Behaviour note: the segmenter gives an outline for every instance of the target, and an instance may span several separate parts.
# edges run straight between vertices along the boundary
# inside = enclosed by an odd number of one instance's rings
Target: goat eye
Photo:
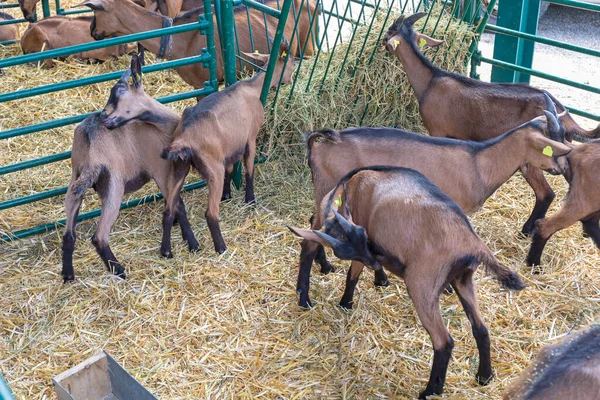
[[[120,95],[122,95],[126,93],[126,89],[122,88],[120,88],[117,93]]]

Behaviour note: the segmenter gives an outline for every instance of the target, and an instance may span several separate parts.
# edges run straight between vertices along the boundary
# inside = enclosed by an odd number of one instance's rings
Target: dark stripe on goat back
[[[472,154],[490,147],[496,144],[515,132],[527,127],[531,127],[542,131],[543,126],[541,121],[537,120],[535,121],[529,121],[495,138],[483,142],[467,141],[450,138],[432,137],[427,135],[416,133],[394,128],[378,128],[364,127],[347,129],[339,132],[343,139],[351,139],[364,140],[372,143],[374,140],[383,140],[388,139],[393,141],[400,140],[412,141],[417,143],[421,143],[432,146],[449,147],[459,147],[464,149]]]
[[[462,220],[475,236],[477,236],[467,217],[457,203],[447,195],[428,178],[421,173],[413,169],[403,167],[389,166],[369,166],[355,169],[342,177],[331,194],[326,206],[324,216],[329,215],[331,208],[331,203],[334,201],[335,193],[339,187],[345,184],[355,175],[363,171],[371,171],[395,174],[408,177],[411,181],[415,183],[425,191],[430,194],[431,198],[443,205],[452,212],[462,219]]]
[[[3,12],[0,12],[0,18],[6,20],[14,20],[14,16],[11,15]]]
[[[594,325],[592,328],[576,336],[570,343],[566,343],[563,347],[554,349],[551,353],[551,359],[545,359],[539,360],[532,378],[533,382],[529,387],[523,399],[530,400],[541,394],[546,390],[552,388],[557,382],[568,370],[581,364],[587,361],[592,357],[600,354],[600,325]]]
[[[88,146],[89,147],[93,141],[96,136],[100,133],[105,130],[104,124],[99,114],[95,114],[88,117],[76,127],[83,130],[85,140]]]

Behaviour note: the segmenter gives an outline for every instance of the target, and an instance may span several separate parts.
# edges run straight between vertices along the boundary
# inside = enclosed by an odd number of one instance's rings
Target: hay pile
[[[390,288],[373,288],[372,275],[366,271],[358,286],[355,309],[347,313],[336,307],[345,281],[345,263],[336,262],[337,272],[323,277],[316,270],[311,281],[311,298],[318,303],[312,311],[299,310],[295,290],[299,244],[284,225],[307,226],[313,205],[309,172],[298,133],[316,126],[346,125],[334,112],[307,109],[311,101],[332,101],[337,110],[345,105],[328,86],[325,96],[293,103],[302,110],[278,110],[273,123],[281,127],[288,118],[295,120],[285,127],[274,159],[256,167],[257,207],[242,206],[243,192],[234,191],[232,200],[221,204],[221,227],[230,251],[216,257],[204,219],[206,190],[184,194],[191,224],[203,248],[190,255],[175,228],[173,241],[175,258],[167,261],[158,255],[161,227],[162,202],[123,211],[111,234],[112,249],[130,276],[126,282],[110,277],[89,241],[97,222],[80,222],[74,260],[77,281],[69,285],[61,285],[60,231],[0,246],[0,287],[3,293],[0,314],[0,368],[18,399],[55,399],[50,379],[104,348],[160,399],[235,398],[301,399],[308,398],[414,398],[427,381],[432,356],[430,338],[421,326],[401,281],[392,276]],[[598,319],[600,292],[599,254],[589,239],[582,239],[579,225],[558,233],[550,241],[543,259],[546,275],[532,275],[523,262],[530,241],[516,236],[535,200],[520,175],[515,177],[500,189],[472,219],[478,233],[504,264],[520,273],[529,288],[518,294],[507,293],[481,271],[477,276],[481,310],[490,332],[495,379],[486,387],[477,386],[474,379],[478,358],[471,328],[455,295],[442,298],[442,314],[457,345],[449,369],[444,398],[458,399],[499,399],[504,387],[518,375],[542,346]],[[103,107],[111,83],[95,88],[85,88],[1,106],[1,129]],[[69,149],[72,126],[0,143],[1,164]],[[94,67],[70,61],[51,71],[37,71],[32,67],[6,69],[12,86],[24,87],[56,80],[127,67],[127,59]],[[67,161],[60,164],[2,177],[1,197],[67,184],[71,172]],[[63,217],[61,198],[0,213],[1,229],[13,229]],[[377,99],[380,109],[395,113],[391,120],[418,126],[415,105],[398,108],[412,100],[410,91],[390,85],[386,98]],[[146,80],[146,91],[158,96],[187,89],[175,74],[163,73]],[[567,187],[560,176],[549,179],[561,199]],[[377,52],[376,63],[386,62],[402,75],[398,62]],[[96,196],[89,195],[83,211],[97,205]],[[143,193],[156,190],[149,184]],[[376,72],[386,73],[379,63]],[[403,100],[393,98],[404,91]],[[379,114],[369,112],[367,118],[374,118]]]
[[[266,127],[276,127],[277,137],[267,136],[268,143],[298,141],[301,133],[326,127],[340,129],[352,126],[392,126],[419,132],[426,132],[420,120],[417,101],[400,62],[395,56],[390,56],[376,39],[383,36],[391,24],[400,14],[393,11],[388,15],[387,10],[381,10],[371,18],[375,19],[369,31],[370,22],[358,29],[348,52],[349,40],[337,46],[334,52],[322,53],[319,57],[303,61],[297,75],[294,89],[290,100],[291,84],[282,88],[274,112],[268,115]],[[465,63],[468,59],[468,48],[475,35],[471,27],[452,18],[444,7],[437,5],[433,10],[424,28],[425,18],[415,23],[415,29],[445,40],[445,44],[439,49],[425,48],[424,53],[437,66],[455,72],[466,73]]]

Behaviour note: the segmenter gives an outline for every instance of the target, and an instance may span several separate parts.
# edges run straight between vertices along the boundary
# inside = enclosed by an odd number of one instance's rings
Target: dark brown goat
[[[567,167],[566,155],[571,149],[565,144],[549,139],[546,135],[554,136],[560,127],[552,113],[546,111],[546,116],[537,118],[496,138],[482,142],[473,142],[444,138],[436,138],[390,128],[361,128],[349,129],[339,132],[329,130],[311,133],[307,135],[308,159],[312,174],[317,209],[326,193],[333,188],[342,176],[354,169],[371,165],[389,165],[411,168],[422,173],[458,204],[465,213],[470,214],[478,210],[493,193],[523,165],[527,164],[555,174],[563,174]],[[310,307],[309,292],[311,266],[315,256],[324,273],[331,271],[331,266],[327,261],[322,247],[310,242],[302,242],[297,290],[300,295],[299,306]],[[383,271],[376,272],[375,285],[387,285],[387,278]],[[319,214],[314,214],[313,229],[320,229],[322,222]],[[325,139],[317,143],[318,138]]]
[[[162,149],[170,143],[173,132],[179,121],[179,115],[144,93],[141,78],[141,56],[133,55],[131,66],[111,90],[111,95],[102,114],[91,116],[78,125],[75,131],[72,154],[72,179],[66,195],[65,206],[67,219],[62,248],[63,266],[62,275],[65,282],[74,279],[72,259],[74,249],[76,220],[83,197],[87,190],[92,187],[98,192],[102,201],[102,210],[97,230],[92,238],[92,242],[109,271],[124,278],[126,272],[109,248],[109,234],[119,214],[120,205],[124,194],[136,191],[152,178],[166,197],[168,187],[167,182],[173,164],[160,157]],[[196,250],[198,245],[188,222],[183,201],[179,198],[177,214],[183,237],[191,250]],[[130,75],[133,79],[133,85],[127,84]]]
[[[253,186],[254,162],[256,150],[256,136],[264,121],[264,112],[260,97],[265,77],[265,72],[259,72],[251,79],[238,82],[201,100],[196,106],[185,108],[181,121],[175,131],[173,141],[163,153],[164,157],[174,161],[182,161],[174,170],[174,175],[170,180],[166,205],[163,221],[163,241],[161,247],[161,254],[171,256],[170,233],[173,221],[179,202],[179,194],[191,165],[203,175],[208,185],[208,203],[206,218],[216,251],[222,254],[226,249],[219,225],[219,201],[230,197],[230,184],[233,164],[243,156],[246,182],[245,203],[251,203],[255,201]],[[283,83],[290,83],[293,67],[293,58],[288,55],[288,46],[285,42],[280,45],[278,58],[270,85],[271,88],[278,83],[281,76]],[[260,54],[246,54],[267,65],[269,56]]]
[[[92,32],[92,36],[99,40],[106,37],[119,36],[162,28],[171,21],[167,17],[145,9],[127,0],[86,0],[78,6],[88,6],[94,10],[94,20]],[[198,55],[201,49],[206,47],[206,37],[196,30],[171,36],[172,49],[166,52],[167,58],[176,59]],[[268,54],[270,49],[265,31],[265,24],[262,14],[253,9],[250,13],[254,45],[254,49],[260,53]],[[175,69],[185,82],[196,88],[204,87],[204,82],[209,79],[209,71],[200,64],[193,64]],[[237,22],[237,42],[242,52],[252,52],[252,43],[249,31],[246,12],[239,8],[234,15]],[[298,27],[300,34],[301,44],[307,43],[307,55],[312,54],[312,42],[307,7],[303,6]],[[181,25],[197,21],[199,14],[203,12],[203,8],[196,8],[178,16],[172,21],[173,25]],[[217,68],[217,79],[221,82],[224,78],[224,73],[218,31],[215,29],[215,40]],[[161,37],[141,41],[142,45],[148,50],[156,54],[161,53]],[[294,18],[288,18],[284,32],[284,38],[291,41],[294,25]],[[277,25],[277,20],[267,15],[269,35],[273,36]],[[298,54],[296,36],[289,50],[294,57]],[[240,64],[236,63],[239,73],[241,68]],[[315,16],[314,12],[311,8],[311,18]],[[246,64],[244,68],[253,69]]]
[[[590,328],[570,335],[557,344],[545,346],[536,357],[532,364],[522,373],[520,377],[507,388],[503,396],[503,400],[597,400],[600,396],[600,325],[595,325]]]
[[[21,46],[24,54],[33,53],[75,45],[94,41],[90,34],[90,26],[93,18],[88,16],[74,18],[61,16],[53,16],[34,23],[30,23],[21,40]],[[105,61],[113,57],[117,57],[136,49],[134,45],[122,45],[82,52],[74,55],[75,58]],[[46,67],[51,67],[55,64],[52,59],[48,59],[43,61]]]
[[[0,26],[0,42],[5,41],[14,40],[19,37],[19,32],[18,28],[16,24],[12,24],[8,25],[4,25]],[[0,12],[0,21],[5,21],[14,20],[14,17],[11,15],[6,13]]]
[[[352,171],[342,178],[335,188],[325,197],[317,213],[324,222],[324,232],[295,229],[291,231],[307,240],[332,247],[337,257],[353,260],[347,276],[346,287],[340,306],[347,308],[352,307],[354,289],[364,265],[383,266],[403,279],[423,326],[431,336],[434,352],[433,364],[427,388],[419,394],[420,399],[442,393],[449,361],[454,344],[440,313],[439,302],[440,294],[449,283],[453,286],[472,326],[473,334],[478,346],[480,363],[476,378],[480,384],[486,384],[492,377],[489,334],[480,315],[473,276],[479,264],[484,263],[506,289],[522,290],[525,286],[517,274],[498,261],[477,235],[459,206],[422,174],[411,169],[394,167],[367,167]],[[342,200],[344,205],[341,209],[348,219],[337,213],[336,206],[341,206]],[[340,199],[340,203],[333,205],[335,199]]]
[[[543,110],[547,109],[545,95],[550,96],[561,114],[565,110],[561,103],[545,91],[523,84],[487,83],[446,71],[435,66],[421,53],[417,44],[423,41],[430,46],[438,46],[443,42],[414,31],[413,24],[428,13],[419,13],[406,18],[402,17],[397,19],[384,36],[383,42],[389,51],[400,59],[419,102],[419,110],[424,124],[431,136],[450,137],[458,139],[479,141],[488,140],[532,119],[543,114]],[[523,175],[536,194],[536,202],[531,215],[523,227],[522,232],[527,235],[532,234],[536,220],[544,217],[555,196],[550,186],[539,169],[522,166]],[[574,138],[579,140],[600,137],[600,126],[590,131],[583,130],[567,112],[560,120],[565,127],[567,140]]]
[[[573,146],[573,150],[566,156],[569,163],[569,171],[564,175],[570,186],[560,210],[551,216],[537,221],[532,243],[527,259],[527,265],[540,265],[541,257],[546,243],[553,234],[574,224],[578,221],[582,222],[584,232],[592,239],[600,250],[600,228],[599,224],[600,214],[600,139],[591,142]],[[537,268],[534,272],[540,272]]]
[[[39,1],[40,0],[18,0],[19,5],[24,17],[27,21],[32,22],[35,20],[36,8]]]

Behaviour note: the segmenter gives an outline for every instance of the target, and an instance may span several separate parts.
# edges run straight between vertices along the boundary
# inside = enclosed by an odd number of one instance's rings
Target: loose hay
[[[299,244],[284,225],[307,226],[312,209],[311,183],[298,132],[336,124],[343,128],[346,119],[329,116],[318,108],[331,105],[342,112],[343,103],[327,85],[326,95],[295,102],[286,119],[280,107],[271,123],[284,128],[282,139],[270,138],[278,144],[276,158],[256,168],[257,207],[242,206],[242,192],[234,191],[232,200],[222,204],[222,230],[230,251],[216,257],[203,217],[207,192],[184,193],[190,221],[203,247],[199,253],[190,254],[174,229],[174,260],[165,260],[158,255],[162,203],[151,204],[124,211],[111,234],[112,249],[130,273],[127,282],[108,275],[89,241],[96,221],[80,222],[74,260],[77,278],[74,284],[60,284],[60,231],[4,245],[0,251],[0,284],[3,292],[0,313],[0,368],[19,399],[55,398],[50,379],[104,347],[154,394],[163,399],[206,398],[414,398],[427,381],[432,356],[430,340],[421,325],[400,280],[392,276],[390,288],[374,288],[368,271],[359,284],[355,310],[346,313],[337,307],[345,280],[344,263],[336,262],[337,272],[326,276],[313,274],[311,296],[318,304],[311,312],[298,309],[295,288]],[[495,379],[486,387],[477,386],[474,379],[478,357],[471,329],[455,295],[442,298],[443,315],[456,344],[447,379],[445,397],[460,399],[500,398],[502,389],[519,374],[543,345],[597,319],[600,298],[599,254],[589,239],[582,239],[579,226],[560,232],[551,239],[543,259],[546,274],[535,276],[523,265],[529,241],[516,236],[533,204],[533,195],[519,175],[502,187],[472,219],[478,233],[503,262],[520,273],[529,287],[518,295],[501,290],[494,280],[480,272],[477,277],[481,310],[491,335]],[[103,107],[111,83],[78,95],[76,90],[41,102],[46,108],[53,102],[70,108],[44,116],[38,99],[20,103],[19,110],[2,108],[1,129]],[[27,158],[68,149],[72,135],[72,126],[13,140],[0,149],[3,165],[17,157]],[[16,178],[8,174],[3,194],[9,198],[32,190],[66,184],[70,170],[67,161],[60,167],[38,168]],[[413,95],[404,82],[401,90],[393,84],[378,102],[383,115],[368,113],[368,118],[384,118],[417,127],[414,105],[397,108]],[[111,64],[81,67],[69,61],[51,72],[16,69],[7,76],[22,74],[28,85],[47,83],[51,74],[75,76],[127,67],[127,58]],[[0,213],[3,229],[12,229],[19,224],[29,225],[41,219],[62,217],[60,201]],[[186,89],[175,74],[163,73],[145,81],[146,91],[160,95]],[[396,73],[373,68],[390,78],[402,73],[398,62],[378,51],[375,61],[396,67]],[[567,189],[561,177],[549,178],[560,199]],[[85,208],[97,205],[95,196],[89,196]],[[31,187],[16,189],[25,180]],[[364,123],[386,123],[371,119]]]

